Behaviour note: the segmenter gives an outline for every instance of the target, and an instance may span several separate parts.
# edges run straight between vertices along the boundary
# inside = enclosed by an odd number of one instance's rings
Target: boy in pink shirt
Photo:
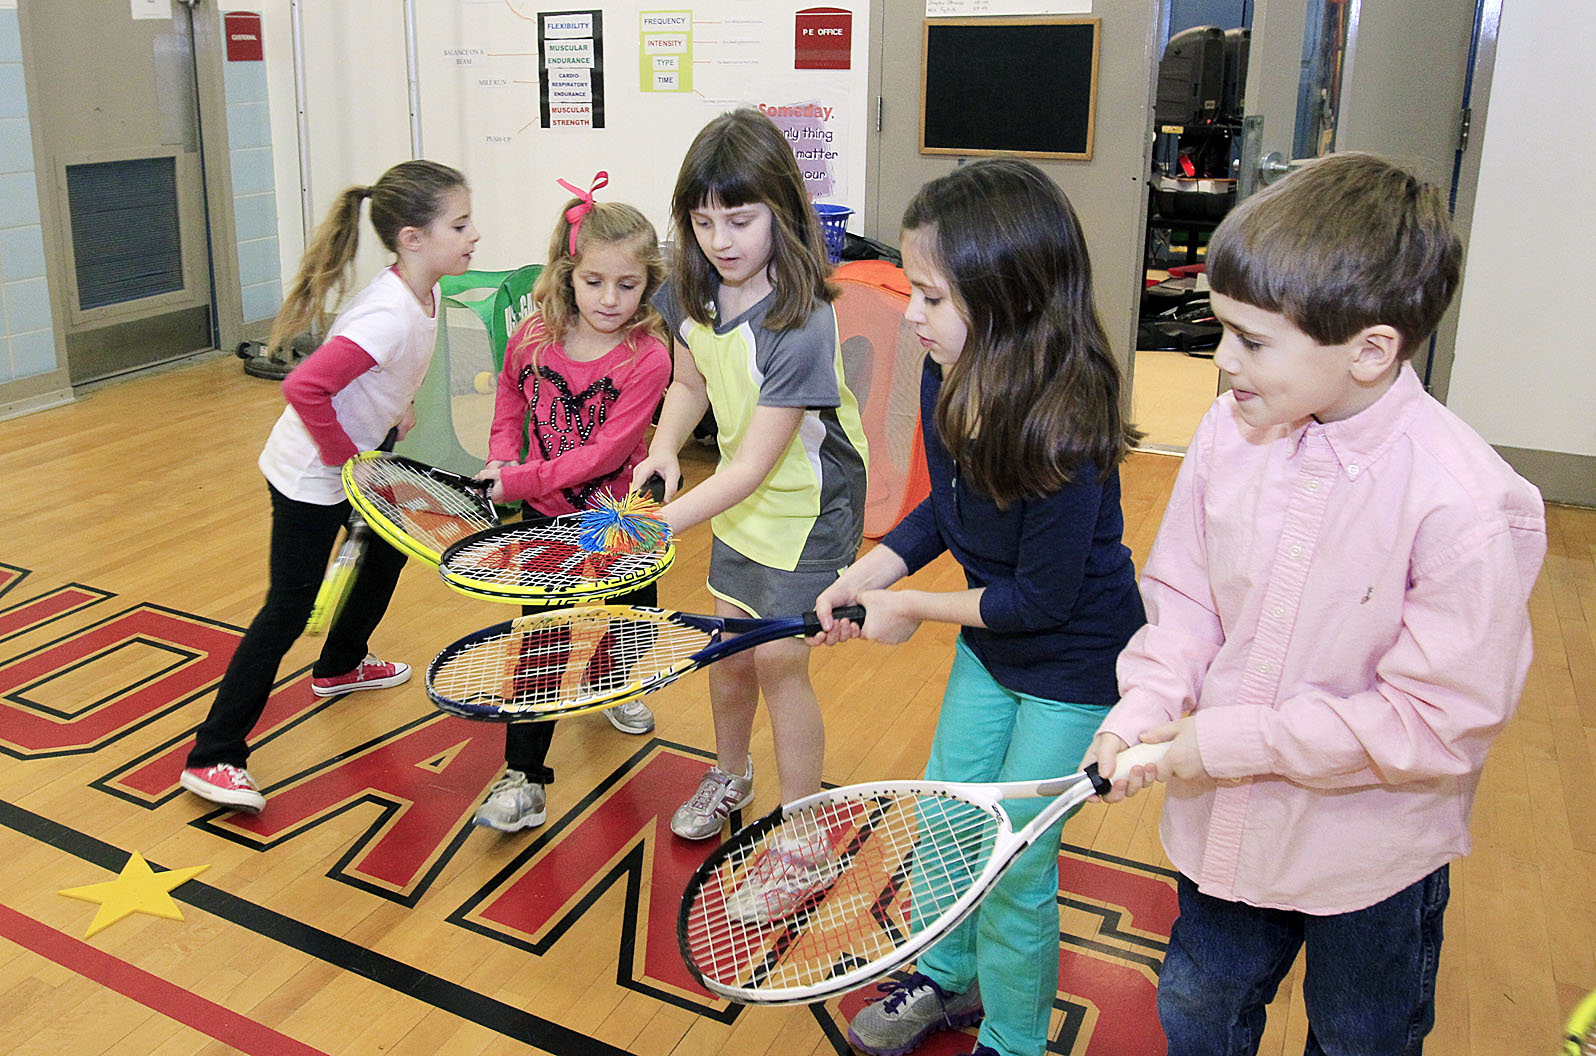
[[[1301,948],[1306,947],[1307,1054],[1418,1054],[1431,1025],[1450,860],[1469,851],[1469,812],[1488,748],[1515,708],[1532,655],[1527,600],[1547,547],[1540,493],[1512,471],[1475,432],[1425,392],[1409,361],[1430,335],[1458,286],[1460,254],[1441,191],[1378,158],[1353,154],[1325,157],[1241,204],[1214,233],[1207,258],[1214,310],[1226,331],[1214,359],[1233,386],[1212,406],[1192,441],[1141,580],[1148,618],[1117,663],[1121,695],[1086,755],[1129,796],[1155,780],[1168,781],[1160,833],[1178,876],[1179,910],[1160,978],[1158,1007],[1171,1055],[1256,1053],[1268,1003]],[[1171,743],[1159,764],[1113,776],[1114,752],[1139,740]]]

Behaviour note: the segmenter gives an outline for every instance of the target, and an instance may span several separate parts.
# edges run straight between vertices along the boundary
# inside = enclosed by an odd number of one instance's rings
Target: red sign
[[[226,59],[231,62],[248,61],[261,61],[264,57],[261,31],[262,19],[260,13],[248,12],[230,12],[225,15],[224,28],[226,43]]]
[[[795,37],[795,69],[851,69],[851,12],[845,9],[831,8],[811,8],[796,12]]]

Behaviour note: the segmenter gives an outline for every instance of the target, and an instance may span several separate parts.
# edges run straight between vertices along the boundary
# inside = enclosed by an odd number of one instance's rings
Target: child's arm
[[[1345,696],[1308,686],[1267,707],[1246,705],[1200,710],[1191,721],[1207,772],[1218,779],[1271,774],[1316,788],[1341,788],[1448,778],[1468,779],[1481,769],[1490,744],[1515,709],[1530,660],[1532,641],[1527,604],[1545,535],[1483,520],[1468,510],[1468,520],[1433,528],[1434,546],[1426,547],[1421,537],[1410,560],[1409,585],[1403,596],[1401,624],[1390,646],[1372,660],[1368,690]]]
[[[665,500],[672,501],[681,476],[678,455],[680,449],[709,408],[706,383],[687,347],[680,342],[673,342],[674,362],[674,375],[667,389],[646,459],[634,468],[631,490],[637,490],[656,472],[665,482]]]
[[[731,460],[700,484],[664,506],[660,513],[675,533],[679,533],[728,509],[752,495],[769,474],[795,436],[806,412],[804,408],[760,406],[755,409],[742,440]]]
[[[323,463],[329,466],[339,466],[360,452],[338,419],[331,400],[335,395],[361,375],[376,366],[375,360],[359,345],[348,338],[340,336],[327,341],[288,374],[281,386],[284,398],[295,410],[318,449]]]

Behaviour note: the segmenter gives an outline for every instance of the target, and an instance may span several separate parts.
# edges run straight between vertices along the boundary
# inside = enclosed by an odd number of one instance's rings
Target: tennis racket
[[[450,545],[440,556],[439,571],[446,584],[459,592],[479,599],[525,605],[591,605],[630,592],[658,579],[673,564],[675,552],[672,542],[652,551],[620,552],[590,549],[584,543],[588,514],[574,513],[556,516],[532,518],[480,530]],[[664,480],[655,474],[642,490],[657,502],[663,494]]]
[[[784,806],[739,831],[707,858],[688,883],[677,919],[681,953],[694,976],[711,992],[741,1003],[784,1004],[816,1001],[870,982],[912,960],[971,914],[1019,855],[1070,810],[1111,788],[1092,765],[1079,774],[1046,780],[983,784],[922,780],[859,784],[825,791]],[[1005,799],[1057,797],[1018,833],[999,804]],[[1117,756],[1115,774],[1161,759],[1168,744],[1138,744]]]
[[[460,539],[498,523],[498,515],[488,496],[492,483],[433,467],[406,457],[378,451],[361,453],[345,463],[342,472],[343,487],[352,505],[374,532],[405,554],[437,567],[444,550]]]
[[[485,628],[446,647],[428,666],[425,691],[436,706],[450,714],[486,721],[547,721],[597,710],[655,691],[704,666],[773,640],[821,633],[815,613],[779,619],[724,618],[633,606],[591,606],[549,610]],[[839,608],[836,617],[863,623],[864,609],[856,606]]]
[[[351,513],[346,528],[344,541],[327,570],[305,627],[305,634],[313,636],[325,635],[341,612],[352,588],[369,543],[370,531],[358,513]]]
[[[1568,1021],[1562,1052],[1563,1056],[1596,1056],[1596,990],[1582,998],[1573,1011]]]

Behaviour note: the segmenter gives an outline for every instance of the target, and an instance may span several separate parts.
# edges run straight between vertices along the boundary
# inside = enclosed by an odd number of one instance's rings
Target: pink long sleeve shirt
[[[1199,750],[1210,780],[1170,782],[1164,802],[1160,833],[1170,860],[1208,895],[1258,906],[1329,915],[1372,906],[1468,850],[1471,805],[1488,748],[1515,708],[1532,656],[1527,601],[1547,547],[1541,496],[1461,420],[1425,393],[1411,367],[1404,366],[1389,392],[1349,420],[1255,430],[1243,424],[1228,393],[1215,402],[1194,436],[1141,580],[1148,621],[1118,661],[1121,700],[1101,727],[1134,745],[1144,729],[1194,711]]]

